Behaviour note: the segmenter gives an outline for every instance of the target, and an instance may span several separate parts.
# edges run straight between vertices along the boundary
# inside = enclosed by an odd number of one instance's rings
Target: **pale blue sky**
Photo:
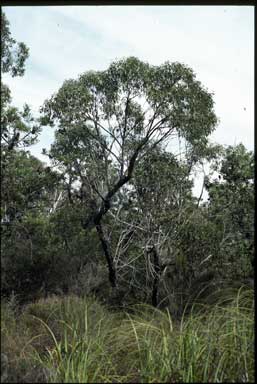
[[[57,91],[65,79],[75,78],[81,73],[91,69],[96,70],[105,69],[113,60],[133,55],[152,64],[160,64],[166,61],[179,61],[188,65],[196,72],[198,80],[211,91],[214,92],[215,108],[220,123],[210,140],[223,144],[232,145],[241,142],[249,149],[254,148],[254,6],[97,6],[65,6],[61,7],[51,6],[25,6],[21,7],[3,7],[11,24],[11,31],[16,40],[25,42],[30,49],[30,55],[26,65],[25,77],[13,78],[7,75],[2,78],[11,88],[14,104],[20,107],[27,102],[36,114],[43,101]],[[46,128],[41,135],[40,143],[32,148],[32,152],[45,161],[45,159],[40,153],[43,147],[49,147],[53,139],[53,130]]]

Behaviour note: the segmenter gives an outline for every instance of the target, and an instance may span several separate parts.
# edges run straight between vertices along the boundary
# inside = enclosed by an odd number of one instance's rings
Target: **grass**
[[[42,382],[87,383],[101,382],[114,383],[138,382],[142,383],[167,382],[254,382],[254,302],[252,290],[241,288],[237,293],[210,306],[195,303],[189,313],[185,314],[180,321],[174,321],[168,310],[158,310],[146,305],[137,305],[130,309],[129,313],[121,312],[111,312],[93,298],[83,299],[73,296],[62,298],[52,297],[26,306],[20,315],[7,303],[3,303],[1,320],[2,332],[2,350],[8,359],[7,376],[1,381],[12,382]]]

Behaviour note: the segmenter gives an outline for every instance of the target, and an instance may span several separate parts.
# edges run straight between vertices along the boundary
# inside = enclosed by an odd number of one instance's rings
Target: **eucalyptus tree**
[[[25,71],[25,62],[28,57],[29,50],[27,46],[22,42],[17,42],[11,35],[10,28],[10,24],[4,12],[1,12],[1,72],[4,73],[8,72],[13,76],[22,76]]]
[[[36,142],[38,135],[40,131],[40,127],[32,115],[29,107],[26,103],[22,111],[11,105],[11,92],[8,86],[1,82],[1,188],[2,198],[1,213],[2,221],[5,221],[7,216],[13,216],[15,211],[17,214],[17,206],[23,209],[18,209],[19,215],[25,208],[24,204],[30,196],[24,196],[23,189],[28,187],[28,183],[31,173],[30,166],[37,161],[31,158],[25,153],[19,153],[18,150],[22,150]],[[9,73],[12,77],[24,75],[25,69],[25,62],[28,57],[29,48],[22,42],[18,43],[11,35],[9,22],[4,12],[1,12],[1,70],[2,74]],[[28,175],[25,185],[20,184],[20,176],[26,174],[26,169],[20,169],[24,164],[28,165]],[[21,200],[17,197],[22,196]],[[19,200],[23,201],[21,205]],[[15,192],[15,185],[17,189]]]
[[[151,289],[152,304],[156,306],[158,302],[158,291],[159,281],[167,266],[175,264],[177,252],[177,239],[185,217],[189,215],[193,200],[191,191],[193,183],[189,178],[191,167],[189,161],[180,161],[171,153],[164,150],[159,146],[155,148],[145,156],[135,170],[134,177],[131,183],[131,187],[127,194],[127,198],[123,200],[120,212],[116,219],[123,230],[119,239],[115,257],[118,263],[117,270],[122,269],[128,264],[134,275],[129,274],[126,278],[130,277],[129,285],[139,285],[141,290],[145,286],[146,292]],[[130,252],[136,246],[137,250]]]
[[[255,207],[254,200],[254,156],[253,152],[246,149],[243,144],[233,146],[229,146],[223,149],[222,153],[213,165],[213,169],[217,175],[215,179],[206,178],[205,182],[205,186],[209,194],[208,208],[210,219],[215,223],[216,231],[219,236],[217,255],[217,263],[221,274],[226,278],[241,280],[253,275],[254,245],[254,211]]]
[[[119,208],[110,212],[113,220],[109,225],[109,231],[112,235],[115,265],[121,282],[132,291],[143,294],[144,298],[148,301],[150,296],[154,306],[159,302],[158,291],[160,290],[160,298],[168,295],[171,299],[173,308],[176,300],[170,293],[178,291],[184,295],[190,288],[192,284],[202,271],[201,264],[205,257],[206,247],[202,240],[197,248],[199,253],[192,252],[192,246],[191,241],[185,242],[185,235],[191,227],[191,231],[197,230],[194,225],[200,225],[200,231],[204,225],[201,220],[197,220],[197,211],[201,210],[199,204],[200,198],[193,197],[192,192],[193,181],[192,177],[198,169],[199,164],[206,160],[210,161],[217,156],[220,149],[218,145],[206,147],[200,154],[189,153],[182,158],[180,151],[176,154],[167,151],[159,145],[146,155],[135,169],[134,176],[125,194],[121,194]],[[201,253],[201,246],[205,246]]]
[[[2,156],[3,168],[5,163],[5,157],[10,150],[19,147],[25,147],[31,145],[36,141],[40,128],[32,116],[29,106],[25,104],[22,112],[11,105],[11,93],[9,87],[1,82],[1,138]],[[1,14],[1,73],[3,74],[7,73],[14,77],[19,76],[23,76],[25,71],[25,63],[29,55],[29,48],[22,42],[18,42],[12,37],[10,29],[10,24],[3,11]]]
[[[2,286],[6,294],[25,283],[24,275],[28,274],[31,265],[36,266],[35,255],[41,256],[45,248],[39,240],[45,238],[42,231],[38,230],[40,220],[44,221],[55,200],[53,194],[59,181],[58,176],[36,158],[29,154],[28,147],[37,141],[40,130],[40,126],[32,114],[29,106],[25,104],[22,110],[12,105],[11,92],[8,86],[1,81],[1,231],[2,235],[1,260],[3,275]],[[29,52],[28,47],[22,42],[17,42],[12,36],[9,23],[4,12],[1,12],[1,71],[3,78],[7,74],[13,77],[24,75],[25,65]],[[38,271],[40,267],[40,261],[37,266]],[[33,289],[28,283],[28,288]],[[38,235],[34,237],[36,231]]]
[[[22,112],[16,107],[11,104],[11,92],[8,86],[1,81],[1,187],[2,197],[1,216],[4,221],[10,212],[16,212],[18,203],[13,200],[14,195],[12,186],[13,187],[19,179],[18,175],[21,164],[19,161],[22,157],[22,163],[28,161],[24,159],[25,154],[19,154],[16,150],[22,150],[26,148],[37,141],[38,135],[40,131],[40,126],[33,117],[29,106],[25,104]],[[1,74],[9,73],[13,77],[23,75],[25,71],[25,63],[28,57],[29,50],[23,42],[18,43],[11,35],[9,22],[4,12],[1,12]],[[18,167],[14,169],[14,163]],[[18,189],[15,195],[18,196]],[[20,184],[18,187],[24,188]],[[27,197],[23,197],[24,202]]]
[[[26,103],[22,111],[11,105],[11,92],[8,86],[1,82],[1,184],[2,200],[1,213],[2,221],[6,221],[7,216],[12,217],[15,212],[21,215],[25,208],[25,201],[28,205],[32,195],[24,196],[24,189],[33,189],[32,185],[28,185],[31,175],[31,167],[34,169],[38,167],[40,168],[39,164],[35,165],[37,161],[26,153],[21,151],[37,141],[40,130],[40,126],[33,117],[29,106]],[[10,25],[3,11],[1,14],[1,70],[2,74],[9,73],[12,77],[24,75],[25,69],[25,63],[28,57],[29,50],[23,42],[18,43],[12,36],[10,30]],[[25,184],[20,184],[21,178],[26,178]],[[26,172],[25,164],[27,168],[28,174]],[[38,192],[36,187],[34,193]]]
[[[103,219],[110,210],[114,209],[118,194],[131,182],[136,165],[159,144],[179,137],[184,139],[187,144],[187,150],[197,153],[206,146],[208,136],[214,129],[217,122],[212,95],[200,83],[191,69],[185,65],[177,62],[172,63],[168,62],[158,66],[149,65],[134,57],[113,62],[106,71],[88,71],[74,80],[66,80],[58,92],[45,102],[42,108],[42,124],[49,124],[57,128],[56,140],[49,155],[60,165],[67,176],[70,189],[75,188],[78,181],[84,194],[90,196],[92,209],[83,220],[84,228],[96,227],[109,268],[109,279],[112,286],[116,287],[116,274],[110,247],[102,226]],[[64,144],[73,133],[75,137],[68,145]]]
[[[33,294],[33,290],[40,287],[46,275],[51,266],[51,254],[49,251],[49,244],[52,238],[51,232],[52,228],[50,221],[51,213],[54,209],[56,202],[56,193],[61,188],[59,175],[52,171],[50,167],[46,167],[41,161],[27,152],[14,150],[8,161],[8,165],[5,170],[5,176],[2,181],[1,190],[1,241],[2,293],[8,295],[12,292],[22,295],[26,295]]]

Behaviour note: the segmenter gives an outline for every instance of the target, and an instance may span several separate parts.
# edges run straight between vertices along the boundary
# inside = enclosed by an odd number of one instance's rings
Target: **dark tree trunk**
[[[93,213],[81,223],[84,229],[96,226],[100,223],[104,215],[108,212],[111,207],[111,200],[120,189],[124,185],[131,180],[135,165],[138,156],[142,147],[147,143],[148,137],[145,137],[142,141],[138,146],[130,159],[126,174],[121,176],[113,186],[104,197],[101,205],[99,210],[95,209]]]
[[[112,287],[116,287],[116,274],[115,267],[113,263],[113,260],[108,242],[108,241],[105,237],[102,227],[101,223],[97,223],[99,224],[96,224],[96,228],[102,247],[108,265],[109,275],[109,280]]]
[[[152,294],[152,305],[155,307],[159,306],[158,305],[158,279],[156,276],[154,279]]]
[[[127,170],[126,169],[126,174],[122,175],[108,192],[103,199],[102,203],[99,209],[94,209],[92,214],[81,222],[84,229],[95,227],[97,231],[104,253],[107,261],[109,272],[109,280],[112,287],[116,287],[116,273],[110,248],[107,240],[104,235],[101,224],[101,220],[111,207],[111,200],[120,189],[124,185],[131,180],[137,158],[141,150],[147,142],[150,137],[146,136],[137,147],[134,152],[130,159]]]
[[[158,305],[158,291],[160,276],[160,267],[159,256],[158,254],[155,246],[153,246],[151,250],[151,253],[153,258],[154,276],[152,291],[152,305],[155,307],[159,306]]]

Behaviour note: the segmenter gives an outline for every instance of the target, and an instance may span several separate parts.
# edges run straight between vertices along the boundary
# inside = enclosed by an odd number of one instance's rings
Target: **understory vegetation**
[[[50,382],[79,383],[108,382],[112,383],[133,382],[151,383],[162,382],[254,382],[254,325],[253,290],[243,287],[237,291],[233,290],[223,291],[213,302],[211,306],[207,304],[195,304],[186,315],[177,320],[173,319],[168,310],[161,310],[142,304],[133,306],[124,311],[111,311],[93,298],[79,298],[74,296],[46,298],[25,306],[20,313],[16,313],[17,308],[10,302],[2,305],[1,332],[2,347],[6,354],[7,360],[4,372],[6,382]]]
[[[254,380],[253,324],[254,248],[254,154],[242,144],[224,146],[212,143],[208,138],[219,122],[215,114],[213,95],[201,83],[191,68],[178,62],[150,65],[133,56],[113,62],[105,71],[88,71],[74,79],[66,80],[57,92],[48,98],[41,107],[39,116],[35,117],[26,103],[22,111],[13,106],[9,87],[1,82],[1,330],[2,334],[1,376],[2,382],[111,382],[249,382]],[[23,75],[29,51],[24,43],[19,43],[12,37],[8,20],[2,11],[1,18],[1,71],[14,77]],[[43,149],[46,163],[31,154],[31,146],[38,142],[45,127],[55,129],[55,138],[49,149]],[[197,179],[201,181],[201,193],[196,197],[192,190]]]

